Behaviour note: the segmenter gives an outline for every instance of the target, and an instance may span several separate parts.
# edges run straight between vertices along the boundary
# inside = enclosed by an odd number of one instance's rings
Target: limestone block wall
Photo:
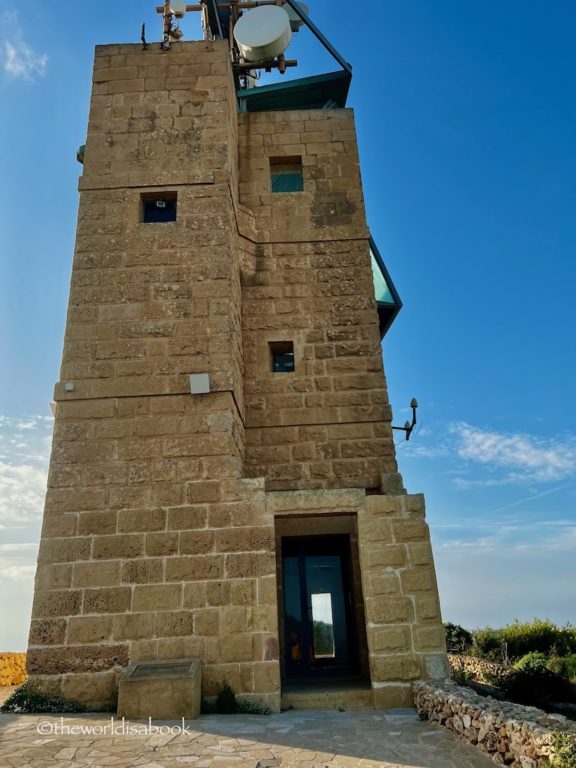
[[[316,533],[325,533],[329,530],[321,524],[322,515],[332,521],[337,519],[336,515],[353,515],[357,520],[361,583],[362,612],[358,614],[366,624],[368,664],[375,706],[379,708],[411,706],[413,702],[412,682],[420,678],[443,678],[449,676],[449,671],[428,527],[425,521],[424,498],[420,495],[387,496],[366,494],[361,488],[314,491],[272,492],[266,494],[267,511],[275,516],[277,531],[280,522],[299,520],[305,535],[307,519],[316,521]]]
[[[117,677],[129,661],[194,657],[203,659],[203,690],[206,696],[214,694],[218,683],[226,679],[236,691],[249,695],[255,692],[275,710],[279,705],[279,687],[274,530],[271,517],[266,513],[262,480],[237,480],[218,457],[192,458],[196,462],[217,462],[220,480],[190,481],[185,484],[188,499],[167,501],[144,509],[120,508],[116,505],[94,504],[95,510],[46,516],[39,562],[28,655],[28,671],[35,680],[98,709],[108,704],[116,689]],[[190,467],[177,458],[172,469],[188,474]],[[65,533],[59,526],[61,519],[68,521]],[[76,468],[85,472],[90,468],[84,465]]]
[[[396,466],[380,344],[352,113],[344,109],[239,116],[226,42],[175,44],[169,54],[132,45],[97,48],[61,376],[55,390],[55,425],[27,661],[32,680],[95,708],[111,706],[119,675],[130,661],[201,657],[204,694],[210,696],[224,679],[238,692],[279,709],[281,678],[277,562],[281,520],[345,517],[357,551],[355,609],[364,644],[361,667],[371,675],[376,705],[397,706],[408,701],[410,680],[443,672],[445,659],[435,578],[421,497],[373,495],[402,492]],[[287,157],[301,155],[305,189],[296,195],[272,195],[269,190],[270,157]],[[142,194],[177,193],[177,221],[163,224],[141,223]],[[297,370],[292,374],[271,375],[268,342],[294,340]],[[210,373],[211,393],[191,396],[189,373]]]
[[[441,620],[440,607],[429,532],[425,519],[424,499],[422,495],[384,496],[371,495],[366,497],[365,503],[358,513],[358,524],[362,580],[366,609],[367,631],[371,678],[376,706],[384,708],[411,705],[412,699],[411,681],[420,678],[442,678],[450,675],[446,657],[445,635]]]
[[[383,367],[353,114],[351,110],[307,110],[239,115],[240,203],[252,211],[252,231],[243,239],[243,338],[245,369],[247,445],[246,473],[253,476],[265,476],[269,489],[340,487],[379,488],[382,473],[396,473],[387,391]],[[304,192],[280,194],[270,192],[270,158],[301,157]],[[269,342],[285,340],[294,342],[295,373],[279,375],[272,373]]]
[[[258,662],[269,652],[265,638],[276,635],[265,607],[266,589],[258,583],[266,556],[273,562],[273,536],[265,536],[253,510],[263,507],[263,486],[241,480],[244,439],[239,255],[230,183],[237,175],[237,109],[226,43],[175,44],[169,55],[134,45],[97,48],[92,96],[61,377],[55,392],[57,408],[28,654],[28,670],[34,679],[96,707],[105,706],[115,691],[117,676],[130,660],[200,656],[206,660],[205,687],[210,692],[210,667],[248,693],[259,683]],[[140,223],[141,194],[167,191],[178,193],[176,222],[153,225]],[[209,372],[212,394],[196,397],[189,395],[189,373]]]
[[[188,374],[209,371],[213,391],[233,391],[238,408],[243,409],[243,390],[240,321],[240,270],[230,184],[237,171],[237,127],[235,93],[225,42],[176,44],[167,56],[154,46],[143,52],[139,46],[100,46],[96,49],[94,81],[83,174],[80,180],[81,195],[61,379],[56,388],[56,399],[80,399],[105,397],[179,394],[189,391]],[[141,195],[167,192],[177,193],[177,221],[158,225],[141,224]],[[63,381],[74,381],[74,393],[64,391]]]
[[[361,239],[367,236],[354,118],[352,109],[333,109],[329,110],[295,110],[280,112],[246,113],[239,115],[239,196],[240,202],[253,212],[258,241],[274,243]],[[270,157],[278,159],[300,157],[303,168],[304,193],[272,194],[270,187]]]

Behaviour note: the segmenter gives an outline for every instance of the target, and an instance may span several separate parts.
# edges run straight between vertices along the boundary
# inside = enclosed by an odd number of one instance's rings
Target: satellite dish
[[[182,2],[179,0],[171,0],[170,5],[170,10],[177,18],[181,18],[185,16],[187,6],[186,2]]]
[[[236,24],[234,30],[234,37],[238,45],[242,57],[249,62],[255,62],[268,60],[280,55],[287,49],[291,41],[292,33],[289,15],[281,6],[259,6],[242,16]]]
[[[287,13],[289,17],[291,26],[292,32],[298,32],[304,23],[302,20],[293,9],[292,7],[285,3],[282,7]],[[296,5],[307,15],[309,14],[309,10],[308,5],[302,2],[296,2]]]

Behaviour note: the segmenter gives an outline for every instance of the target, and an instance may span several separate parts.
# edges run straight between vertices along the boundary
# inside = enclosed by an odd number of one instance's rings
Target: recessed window
[[[302,192],[304,189],[302,163],[302,157],[285,157],[281,158],[270,158],[270,168],[271,190],[274,193],[287,193]]]
[[[142,195],[141,205],[142,223],[163,223],[176,221],[177,215],[177,194],[174,192],[166,192],[164,193],[147,193]]]
[[[271,342],[270,347],[272,363],[272,371],[276,373],[283,373],[294,372],[295,368],[294,359],[294,353],[293,342],[289,341],[281,341],[279,342]]]

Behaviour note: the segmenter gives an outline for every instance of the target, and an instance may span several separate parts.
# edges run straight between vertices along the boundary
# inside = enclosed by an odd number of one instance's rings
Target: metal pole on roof
[[[208,0],[208,4],[212,7],[213,13],[216,19],[217,24],[218,32],[220,39],[224,39],[224,36],[221,24],[217,0]]]
[[[337,51],[319,29],[311,20],[295,0],[284,0],[292,9],[328,51],[337,61],[344,70],[350,75],[352,75],[352,66]]]

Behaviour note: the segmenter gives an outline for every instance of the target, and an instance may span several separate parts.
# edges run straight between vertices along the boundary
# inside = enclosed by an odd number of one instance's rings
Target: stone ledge
[[[548,758],[553,751],[552,742],[554,731],[563,731],[576,737],[576,725],[560,715],[551,715],[533,707],[527,707],[508,702],[500,702],[488,697],[482,697],[471,690],[460,686],[450,680],[416,681],[413,685],[415,705],[419,715],[456,733],[460,739],[475,745],[490,756],[494,762],[514,768],[545,768],[549,765]]]
[[[294,511],[311,511],[324,510],[332,512],[336,509],[343,511],[360,508],[365,501],[366,497],[364,489],[349,488],[345,489],[336,488],[336,489],[283,491],[267,492],[266,497],[267,510],[272,513],[277,514]]]

